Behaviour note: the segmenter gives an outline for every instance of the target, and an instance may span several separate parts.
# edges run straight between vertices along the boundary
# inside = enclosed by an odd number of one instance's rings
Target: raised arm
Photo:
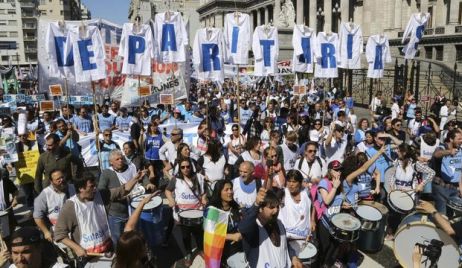
[[[376,154],[367,161],[358,169],[354,171],[354,172],[347,176],[346,180],[349,180],[354,178],[358,176],[367,171],[370,166],[385,152],[386,145],[385,145],[380,148],[380,149]]]

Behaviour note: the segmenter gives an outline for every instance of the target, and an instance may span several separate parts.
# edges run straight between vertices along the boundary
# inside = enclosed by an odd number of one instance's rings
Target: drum
[[[179,217],[180,224],[187,226],[193,226],[202,225],[203,221],[203,212],[204,211],[200,210],[190,209],[192,210],[186,210],[180,211],[178,215]]]
[[[227,268],[248,268],[250,267],[243,252],[239,252],[229,257],[226,262],[227,262],[226,265]]]
[[[114,257],[115,256],[113,256],[109,258],[107,257],[94,257],[89,260],[85,265],[84,267],[87,268],[111,268]]]
[[[358,205],[355,211],[357,215],[361,222],[361,229],[366,230],[377,230],[380,225],[382,219],[382,215],[378,208],[368,205]]]
[[[331,218],[331,234],[337,239],[344,242],[353,242],[357,240],[359,235],[359,231],[361,226],[360,220],[349,214],[345,213],[338,213]]]
[[[1,237],[4,238],[9,236],[10,234],[9,218],[8,211],[0,211],[0,229]]]
[[[408,214],[415,209],[415,205],[414,200],[411,195],[403,191],[397,190],[392,190],[388,195],[388,203],[393,210],[401,214]]]
[[[390,187],[389,182],[394,175],[395,175],[396,171],[396,167],[393,165],[392,165],[385,170],[384,175],[384,188],[388,194],[389,193],[393,190],[391,190],[391,185]]]
[[[151,211],[161,205],[163,202],[162,198],[159,196],[154,196],[148,203],[147,202],[143,208],[143,211]],[[140,195],[133,198],[131,201],[130,205],[134,208],[136,209],[140,203],[145,197],[151,195],[149,194],[143,194],[145,195]]]
[[[456,242],[442,230],[437,228],[436,227],[428,216],[415,212],[405,217],[399,226],[394,238],[394,253],[396,258],[403,267],[413,267],[412,254],[416,243],[427,245],[433,238],[444,243],[441,255],[437,264],[438,267],[459,267],[459,257],[460,253]],[[422,263],[420,267],[430,267],[430,261]]]
[[[290,247],[291,247],[295,252],[300,261],[305,265],[311,265],[315,263],[317,259],[317,253],[318,251],[316,247],[313,243],[302,240],[293,240],[289,242]]]
[[[370,224],[362,224],[362,227],[360,231],[359,238],[356,242],[357,246],[361,251],[374,253],[380,251],[382,248],[384,243],[385,231],[389,211],[388,211],[387,207],[380,203],[372,201],[364,201],[359,202],[358,207],[365,206],[374,208],[380,212],[381,218],[379,225],[375,228],[367,228]],[[367,217],[372,218],[372,215],[375,215],[378,219],[378,215],[375,210],[374,212],[370,211]],[[361,210],[360,214],[364,214]]]
[[[459,196],[456,196],[449,198],[447,202],[447,207],[451,208],[454,212],[455,213],[454,217],[462,216],[462,198],[458,197]]]

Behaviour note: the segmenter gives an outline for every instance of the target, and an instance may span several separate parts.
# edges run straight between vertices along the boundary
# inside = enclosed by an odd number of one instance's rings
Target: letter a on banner
[[[145,24],[136,26],[132,23],[125,23],[123,26],[121,39],[118,54],[120,56],[124,58],[122,72],[124,74],[150,76],[151,74],[151,60],[153,57],[153,39],[151,30],[149,26]]]

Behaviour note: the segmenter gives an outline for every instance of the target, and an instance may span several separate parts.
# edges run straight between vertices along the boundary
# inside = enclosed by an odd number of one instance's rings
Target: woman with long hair
[[[390,177],[388,181],[384,182],[388,184],[391,191],[398,190],[410,193],[414,198],[414,193],[421,193],[427,183],[430,183],[436,172],[432,168],[417,160],[417,156],[411,146],[402,142],[398,147],[397,154],[398,157],[393,164],[396,169],[394,175]],[[394,240],[394,233],[402,219],[403,215],[391,210],[388,218],[387,233],[386,240]],[[418,173],[422,174],[422,181],[418,181]]]
[[[246,142],[246,140],[245,136],[240,133],[240,128],[239,124],[233,124],[231,130],[232,128],[232,133],[230,136],[230,140],[227,145],[228,149],[228,164],[230,165],[234,165],[239,156],[244,150],[244,146]]]
[[[180,161],[185,159],[191,161],[193,164],[191,169],[195,172],[199,172],[199,168],[196,160],[195,160],[190,156],[191,152],[191,150],[188,144],[186,143],[181,143],[178,145],[177,152],[177,156],[173,164],[168,163],[164,168],[164,176],[169,177],[167,178],[171,179],[178,174],[180,170],[179,165]]]
[[[269,147],[270,139],[270,134],[271,132],[274,128],[274,122],[270,117],[266,117],[264,120],[263,129],[262,134],[261,132],[260,136],[262,143],[262,145],[265,149],[268,145]]]
[[[369,129],[369,120],[365,118],[363,118],[359,120],[356,131],[354,135],[354,141],[355,145],[356,145],[365,140],[366,131]]]
[[[198,211],[202,211],[207,202],[205,187],[205,181],[202,174],[192,171],[192,163],[189,159],[184,159],[179,161],[180,172],[169,183],[165,191],[165,194],[171,208],[175,208],[174,219],[180,223],[184,246],[186,251],[185,262],[186,266],[190,266],[192,263],[192,253],[191,236],[194,237],[197,247],[201,250],[203,245],[203,232],[201,223],[182,223],[183,218],[190,219],[185,216],[181,216],[182,212],[191,210]]]
[[[207,146],[207,150],[205,154],[198,159],[198,165],[202,167],[202,173],[205,177],[206,182],[209,189],[213,189],[216,182],[224,179],[228,172],[226,165],[226,161],[225,157],[222,152],[222,146],[220,142],[216,140],[210,140]]]
[[[238,158],[234,165],[234,174],[239,174],[238,170],[241,163],[245,161],[249,161],[253,163],[255,168],[254,175],[261,179],[264,174],[264,168],[262,165],[263,158],[260,150],[261,146],[261,141],[260,137],[256,136],[251,136],[247,141],[245,145],[245,150]]]
[[[236,253],[243,252],[242,243],[242,237],[238,230],[238,225],[241,219],[240,209],[238,204],[234,200],[233,183],[228,179],[218,181],[215,185],[213,193],[210,199],[209,205],[228,212],[230,213],[228,219],[227,232],[226,239],[221,260],[222,265],[223,264],[227,263],[228,258]]]

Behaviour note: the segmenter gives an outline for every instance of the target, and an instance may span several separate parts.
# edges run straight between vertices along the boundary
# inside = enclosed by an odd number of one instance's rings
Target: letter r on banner
[[[66,66],[66,67],[75,65],[74,64],[73,55],[72,51],[72,47],[71,45],[69,53],[65,58],[64,53],[64,45],[66,41],[66,37],[60,36],[56,37],[54,37],[55,48],[57,57],[57,65],[60,67]]]
[[[260,40],[260,45],[263,46],[263,56],[264,66],[266,67],[270,67],[271,65],[271,46],[273,46],[275,42],[273,41],[275,40]]]
[[[163,24],[162,27],[162,34],[161,47],[161,51],[177,51],[176,40],[176,36],[173,24]]]
[[[91,63],[90,58],[94,57],[94,52],[88,48],[93,46],[92,41],[91,39],[86,39],[84,40],[77,41],[79,52],[81,59],[82,68],[85,72],[86,71],[94,69],[98,69],[95,63]]]
[[[128,63],[131,64],[136,64],[136,54],[140,53],[144,53],[145,49],[145,41],[143,37],[131,35],[129,36],[128,45]]]
[[[321,61],[321,68],[325,69],[328,68],[336,68],[337,66],[335,54],[336,53],[334,45],[329,43],[325,43],[321,44],[321,56],[322,54]]]
[[[221,70],[220,61],[218,57],[219,52],[219,48],[217,44],[202,44],[202,63],[203,71],[213,71]],[[211,62],[213,62],[213,70],[212,69]]]

